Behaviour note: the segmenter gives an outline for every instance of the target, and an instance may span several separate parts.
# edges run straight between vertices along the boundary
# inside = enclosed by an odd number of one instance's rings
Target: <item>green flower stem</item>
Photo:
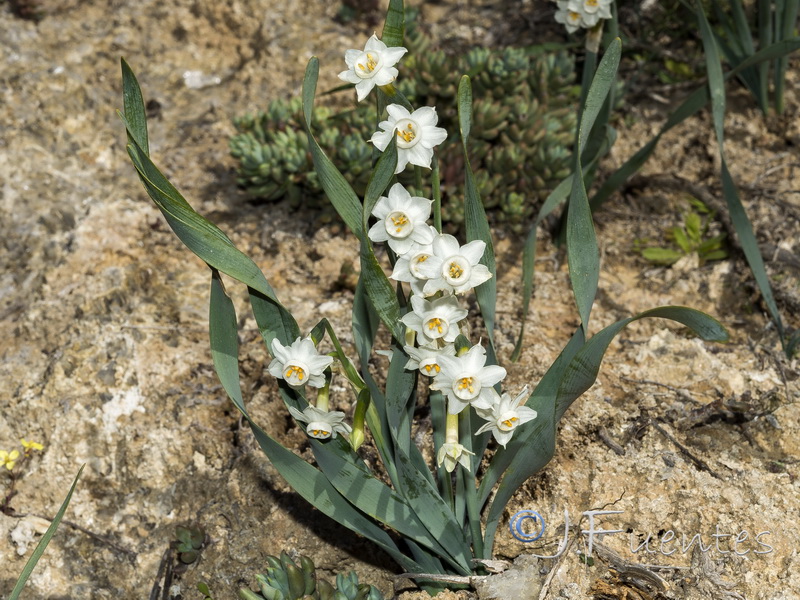
[[[376,445],[381,452],[381,456],[393,457],[389,460],[384,461],[384,466],[391,481],[395,482],[399,481],[397,470],[393,460],[394,453],[392,447],[383,435],[383,431],[380,425],[381,420],[374,403],[370,402],[367,408],[366,415],[367,423]]]
[[[433,214],[434,226],[440,234],[442,231],[441,199],[440,178],[438,159],[438,156],[434,153],[432,172],[433,207]]]
[[[459,477],[458,493],[466,509],[466,515],[472,540],[473,552],[473,557],[483,557],[484,547],[481,526],[481,518],[478,491],[475,484],[475,478],[480,462],[480,458],[483,452],[478,448],[474,448],[473,444],[479,440],[472,435],[475,428],[472,423],[473,413],[471,408],[467,408],[457,415],[457,426],[460,426],[459,437],[465,441],[464,446],[470,451],[478,451],[477,456],[471,457],[472,468],[469,474],[463,469],[459,469]]]
[[[581,91],[579,106],[578,123],[580,123],[585,105],[587,96],[597,68],[597,52],[586,51],[585,56],[582,74]],[[580,132],[580,126],[576,130],[576,135],[575,139],[574,152],[578,152],[578,143]],[[575,162],[579,164],[580,158],[579,156]]]
[[[342,348],[338,338],[328,320],[324,318],[325,328],[333,344],[336,351],[336,356],[339,360],[342,366],[345,375],[353,386],[357,394],[366,387],[366,385],[351,362],[347,357]]]
[[[368,388],[364,388],[359,394],[353,419],[352,431],[350,437],[350,442],[353,450],[357,450],[363,443],[365,439],[364,431],[366,414],[371,404],[371,396]]]
[[[448,412],[446,416],[446,430],[445,443],[459,443],[458,426],[458,414],[452,414]]]
[[[319,410],[328,411],[329,409],[329,399],[330,385],[331,379],[326,373],[326,378],[325,385],[318,390],[316,402],[316,406]]]
[[[416,192],[418,196],[423,197],[426,196],[423,189],[422,176],[422,171],[420,166],[414,165],[414,182]]]
[[[429,398],[431,409],[431,418],[434,425],[433,437],[436,456],[438,456],[438,452],[445,440],[442,425],[446,423],[446,401],[442,393],[438,391],[430,391]],[[454,510],[452,479],[451,474],[447,472],[443,465],[437,465],[436,472],[441,496],[449,503],[452,510]]]

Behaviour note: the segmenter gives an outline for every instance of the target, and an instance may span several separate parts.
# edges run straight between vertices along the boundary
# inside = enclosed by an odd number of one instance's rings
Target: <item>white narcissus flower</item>
[[[432,243],[434,232],[426,222],[430,215],[432,200],[419,197],[413,197],[400,183],[396,183],[390,188],[388,196],[380,197],[371,214],[379,220],[369,229],[368,238],[374,242],[387,242],[394,252],[404,254],[411,250],[414,243],[425,245]]]
[[[397,150],[398,160],[395,173],[401,173],[409,164],[430,168],[433,155],[433,147],[443,142],[447,137],[446,130],[436,126],[438,118],[434,107],[425,107],[419,108],[412,113],[402,106],[397,104],[392,104],[387,107],[388,119],[379,123],[380,131],[374,133],[371,138],[372,143],[380,150],[384,151],[395,134],[397,138]]]
[[[612,18],[611,9],[612,0],[568,0],[568,8],[582,15],[585,27],[591,27],[595,25],[599,19],[608,19]]]
[[[355,84],[358,102],[363,100],[375,86],[382,86],[390,84],[397,78],[398,70],[394,66],[408,50],[403,47],[389,47],[374,35],[366,43],[364,50],[350,49],[345,52],[345,59],[348,69],[342,72],[338,76],[341,80]]]
[[[432,244],[433,255],[417,266],[418,270],[423,276],[428,278],[423,288],[425,296],[430,296],[441,290],[457,294],[463,294],[490,279],[492,275],[486,266],[479,263],[486,246],[484,241],[475,240],[461,247],[456,238],[448,234],[442,234],[435,237]]]
[[[453,344],[448,344],[441,348],[435,348],[432,346],[425,346],[415,347],[407,345],[403,347],[409,358],[404,369],[411,370],[418,369],[423,374],[434,377],[439,374],[441,369],[438,363],[439,356],[443,355],[448,356],[455,357],[455,348]]]
[[[431,385],[431,389],[442,391],[448,399],[448,413],[453,414],[459,413],[470,403],[474,408],[490,409],[496,398],[496,392],[491,388],[507,375],[506,369],[497,365],[485,366],[486,358],[486,351],[481,345],[475,345],[465,355],[454,357],[441,355],[438,359],[438,363],[441,370],[439,374]]]
[[[301,387],[307,384],[313,387],[319,388],[324,386],[325,380],[323,373],[325,369],[331,365],[334,359],[330,356],[320,355],[310,337],[304,338],[299,337],[289,346],[283,346],[277,338],[272,341],[271,348],[274,358],[268,368],[269,373],[279,379],[284,379],[291,387]]]
[[[558,10],[555,15],[556,21],[564,24],[569,32],[573,33],[580,28],[590,29],[596,26],[601,19],[608,19],[612,18],[611,9],[612,0],[557,0]]]
[[[454,342],[459,333],[459,321],[467,317],[468,311],[460,306],[457,299],[451,295],[446,296],[430,301],[415,295],[411,299],[412,311],[405,314],[401,319],[406,326],[418,334],[418,342],[424,345],[434,343],[441,339],[445,342],[450,343]]]
[[[461,444],[448,442],[443,444],[438,451],[437,460],[438,466],[444,463],[446,471],[450,472],[454,471],[457,464],[461,464],[465,469],[470,470],[470,456],[474,456],[474,453],[469,451]]]
[[[413,288],[419,287],[420,292],[415,291],[418,295],[422,295],[421,288],[427,278],[420,273],[419,266],[423,263],[433,254],[432,243],[424,244],[413,243],[410,249],[401,255],[399,255],[394,267],[393,271],[389,277],[397,281],[401,281],[411,283]],[[428,224],[431,234],[431,241],[439,234],[434,227]]]
[[[564,24],[569,33],[573,33],[582,27],[583,25],[582,13],[569,7],[570,2],[567,0],[558,0],[557,4],[558,8],[557,12],[555,14],[555,20],[560,23]]]
[[[350,434],[351,428],[348,424],[343,422],[345,414],[339,411],[325,411],[313,406],[309,405],[302,412],[293,407],[288,407],[289,411],[296,420],[307,423],[306,431],[308,435],[317,439],[321,439],[336,438],[337,433],[346,434]]]
[[[523,405],[529,397],[529,392],[527,385],[519,395],[512,399],[508,393],[504,393],[500,396],[493,390],[496,400],[489,409],[476,408],[477,414],[488,422],[476,431],[476,435],[490,430],[499,444],[505,447],[512,436],[517,427],[536,418],[538,412]]]

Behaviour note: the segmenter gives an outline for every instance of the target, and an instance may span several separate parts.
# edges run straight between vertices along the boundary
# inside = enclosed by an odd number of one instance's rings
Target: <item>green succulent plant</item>
[[[692,253],[697,253],[701,265],[708,261],[725,259],[729,255],[724,244],[727,236],[725,232],[715,235],[709,233],[710,225],[716,214],[701,201],[693,198],[688,198],[692,208],[685,214],[683,226],[670,227],[666,233],[666,238],[671,243],[671,247],[647,247],[638,249],[644,258],[655,264],[672,265],[683,257]],[[643,245],[640,240],[639,246]]]
[[[382,594],[373,586],[366,584],[359,584],[357,576],[353,571],[346,575],[337,574],[335,587],[323,579],[317,579],[314,562],[307,557],[301,555],[295,563],[284,550],[279,557],[267,556],[268,567],[266,573],[257,575],[256,579],[260,589],[259,593],[246,589],[240,589],[239,594],[240,600],[384,600]]]
[[[404,59],[397,87],[414,106],[436,106],[441,125],[451,136],[438,150],[442,186],[443,218],[458,227],[463,221],[464,162],[459,141],[455,99],[460,75],[467,72],[472,79],[474,103],[470,160],[478,181],[485,206],[495,219],[522,227],[558,182],[567,176],[576,123],[579,88],[575,83],[574,58],[566,52],[545,52],[540,48],[473,49],[462,56],[453,56],[432,47],[432,42],[416,25],[411,11],[407,11],[406,45],[410,51]],[[290,102],[272,101],[266,111],[234,120],[238,133],[229,141],[232,154],[240,161],[237,183],[253,197],[271,201],[287,197],[294,206],[303,202],[315,206],[324,205],[323,192],[314,172],[302,123],[301,103],[297,100]],[[356,108],[335,114],[325,108],[314,108],[313,128],[322,148],[347,177],[359,195],[365,191],[372,162],[372,147],[364,142],[374,131],[374,108],[366,102]],[[412,175],[404,172],[399,178],[403,184],[412,184]]]

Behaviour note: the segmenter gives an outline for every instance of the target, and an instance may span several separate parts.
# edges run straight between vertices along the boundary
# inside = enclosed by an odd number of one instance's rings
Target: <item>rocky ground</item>
[[[69,0],[42,4],[45,16],[39,23],[14,17],[7,2],[0,4],[0,266],[0,449],[12,450],[22,437],[44,443],[44,449],[16,468],[15,494],[0,515],[0,595],[7,594],[82,463],[87,464],[66,519],[28,583],[27,597],[59,599],[146,598],[163,574],[177,525],[201,526],[209,538],[199,561],[173,576],[173,597],[199,598],[195,583],[206,581],[215,598],[234,598],[280,549],[310,555],[326,576],[349,568],[390,595],[397,566],[363,540],[308,510],[268,463],[219,386],[210,361],[207,337],[208,269],[182,247],[144,193],[127,158],[124,131],[114,111],[121,107],[119,60],[123,55],[137,72],[150,108],[151,151],[156,161],[197,210],[219,224],[240,248],[253,257],[304,330],[326,315],[347,344],[352,291],[339,272],[357,259],[357,241],[336,225],[321,226],[314,213],[248,204],[236,185],[227,146],[232,117],[264,106],[269,99],[298,96],[305,63],[314,54],[321,58],[320,90],[335,86],[343,49],[358,46],[373,29],[361,22],[338,23],[336,3],[235,0],[231,2]],[[502,529],[495,548],[497,559],[517,560],[510,571],[450,597],[511,598],[795,598],[799,588],[797,362],[784,357],[740,253],[733,247],[729,259],[699,266],[689,258],[673,268],[652,267],[633,251],[634,239],[657,239],[686,212],[686,193],[719,198],[714,142],[708,115],[702,114],[670,133],[640,179],[596,217],[604,268],[593,318],[597,329],[629,314],[662,304],[685,304],[716,315],[732,333],[729,344],[706,344],[663,322],[637,322],[612,346],[598,382],[562,420],[556,457],[547,469],[526,483],[508,507],[508,515],[535,508],[549,524],[543,540],[527,546]],[[745,92],[732,93],[727,129],[731,166],[759,237],[787,324],[798,327],[798,214],[798,78],[791,74],[785,117],[762,119]],[[536,293],[527,325],[529,342],[519,363],[507,363],[520,322],[520,238],[498,229],[498,352],[513,390],[541,378],[577,323],[566,268],[546,234],[540,243]],[[253,412],[266,429],[301,448],[304,437],[285,417],[273,383],[264,373],[267,357],[251,318],[242,318],[243,376]],[[469,42],[501,43],[509,24],[476,1],[425,7],[435,34],[459,36]],[[655,91],[628,107],[610,163],[619,164],[655,132],[670,108]],[[605,539],[590,561],[578,530],[589,527],[581,513],[594,509],[624,511],[598,518],[598,527],[623,530]],[[556,553],[566,509],[572,526],[567,549],[558,559],[536,559]],[[536,19],[517,22],[517,36],[536,35]],[[0,500],[11,490],[11,474],[0,472]],[[681,548],[698,533],[707,552]],[[643,571],[639,564],[671,567]],[[245,290],[230,286],[238,302]]]

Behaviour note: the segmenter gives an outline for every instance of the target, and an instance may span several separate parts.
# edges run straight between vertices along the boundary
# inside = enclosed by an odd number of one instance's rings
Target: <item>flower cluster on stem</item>
[[[477,239],[461,245],[455,237],[442,233],[430,224],[433,201],[410,193],[402,184],[396,183],[375,203],[371,214],[376,220],[366,235],[374,243],[387,243],[397,257],[391,278],[411,285],[410,310],[400,318],[407,329],[405,352],[409,358],[405,366],[409,370],[417,369],[432,380],[430,388],[442,392],[447,402],[444,443],[437,449],[437,463],[451,473],[458,464],[470,471],[472,454],[459,439],[459,414],[470,405],[486,423],[476,433],[491,431],[498,444],[506,445],[517,427],[536,417],[535,411],[524,406],[528,388],[513,399],[506,393],[501,394],[495,389],[506,376],[506,369],[497,365],[487,365],[486,349],[479,344],[456,351],[455,342],[465,328],[468,311],[459,302],[459,298],[490,279],[492,274],[482,261],[486,248],[485,242]],[[357,447],[363,438],[363,407],[360,393],[355,430],[344,422],[344,412],[328,410],[329,369],[334,357],[319,354],[312,339],[299,337],[287,347],[276,339],[271,344],[273,359],[268,368],[271,374],[293,388],[301,390],[307,386],[319,388],[316,405],[310,404],[302,410],[290,405],[289,411],[297,421],[306,424],[307,435],[319,439],[333,439],[339,434],[350,435],[351,444]],[[395,139],[397,152],[397,174],[410,165],[431,168],[435,147],[447,139],[447,131],[437,126],[438,118],[435,107],[421,107],[411,111],[400,103],[386,106],[387,115],[369,141],[382,152]],[[399,74],[396,65],[407,50],[402,47],[390,47],[373,35],[362,50],[348,49],[345,54],[347,69],[339,74],[340,79],[354,84],[358,101],[363,100],[377,85],[393,98],[396,92],[391,85]],[[589,13],[603,15],[610,0],[585,0]]]

